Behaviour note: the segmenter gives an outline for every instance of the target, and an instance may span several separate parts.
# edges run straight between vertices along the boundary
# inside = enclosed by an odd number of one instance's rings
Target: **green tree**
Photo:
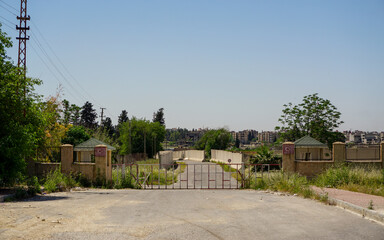
[[[231,135],[229,131],[223,128],[219,128],[221,129],[207,131],[196,143],[195,145],[195,149],[200,150],[204,150],[207,157],[208,158],[210,158],[211,154],[211,149],[224,150],[228,148],[229,144],[231,141]]]
[[[87,101],[83,106],[81,112],[81,121],[80,119],[81,125],[82,125],[87,128],[92,129],[96,128],[97,124],[96,122],[97,114],[95,109],[93,109],[93,104]]]
[[[153,113],[153,122],[158,122],[162,125],[165,126],[164,112],[164,108],[160,108],[156,113]]]
[[[285,140],[294,141],[304,136],[309,135],[318,140],[331,146],[333,142],[344,140],[341,134],[338,133],[334,130],[337,128],[343,123],[340,119],[341,114],[333,104],[328,100],[320,98],[317,93],[310,95],[304,97],[302,103],[294,105],[290,103],[284,105],[283,113],[278,121],[283,125],[275,128],[280,132],[280,136]]]
[[[103,122],[101,128],[102,126],[102,128],[111,139],[112,139],[115,132],[115,129],[112,123],[112,122],[111,118],[107,117],[106,118]]]
[[[25,159],[32,158],[37,147],[44,143],[44,128],[45,120],[41,112],[41,100],[39,96],[34,93],[34,86],[39,85],[42,81],[23,77],[23,70],[13,65],[6,53],[6,49],[12,47],[12,43],[5,33],[1,29],[0,23],[0,124],[0,185],[7,185],[12,184],[23,175],[26,166]]]
[[[70,110],[71,112],[70,122],[74,125],[79,125],[80,123],[80,118],[81,114],[80,113],[81,107],[78,106],[74,104],[71,104]]]
[[[63,113],[62,123],[66,125],[70,123],[71,113],[71,108],[70,104],[68,100],[65,99],[62,101]]]
[[[141,153],[146,152],[149,157],[153,157],[154,154],[162,149],[161,142],[163,142],[165,137],[165,127],[157,122],[151,122],[147,120],[143,119],[139,119],[132,117],[131,121],[126,122],[121,125],[120,133],[120,137],[119,139],[122,145],[121,146],[120,154]],[[145,145],[145,150],[143,149]]]
[[[129,120],[128,116],[128,112],[126,110],[122,110],[122,111],[118,118],[118,125],[128,121]]]
[[[70,144],[74,146],[75,146],[83,142],[88,140],[90,137],[86,130],[83,126],[74,126],[70,127],[62,141],[63,144]]]

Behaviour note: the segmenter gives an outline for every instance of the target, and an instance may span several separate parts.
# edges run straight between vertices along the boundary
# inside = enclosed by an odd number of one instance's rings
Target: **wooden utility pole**
[[[100,110],[101,108],[101,120],[100,125],[104,124],[103,123],[103,119],[104,115],[103,116],[104,109],[105,109],[107,108],[102,108],[101,106]]]

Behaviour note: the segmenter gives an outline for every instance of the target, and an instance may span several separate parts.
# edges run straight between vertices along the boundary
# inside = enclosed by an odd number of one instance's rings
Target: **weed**
[[[367,208],[371,210],[375,209],[374,208],[373,202],[371,199]]]
[[[60,168],[56,169],[56,170],[49,172],[47,176],[46,177],[44,184],[43,184],[45,189],[48,193],[53,192],[60,191],[64,191],[76,186],[78,186],[78,184],[74,178],[71,175],[67,176],[62,173]]]

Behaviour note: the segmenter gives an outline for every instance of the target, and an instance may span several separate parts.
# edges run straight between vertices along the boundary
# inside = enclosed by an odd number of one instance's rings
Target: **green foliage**
[[[317,93],[303,97],[303,102],[297,105],[290,103],[284,105],[283,114],[278,121],[283,125],[275,128],[279,130],[282,138],[289,141],[294,141],[304,136],[309,135],[318,140],[331,146],[333,142],[345,140],[342,134],[334,131],[344,122],[339,120],[341,115],[341,113],[337,111],[337,108],[328,100],[320,98]]]
[[[40,97],[34,93],[34,86],[38,85],[42,82],[38,80],[23,77],[23,70],[15,67],[6,54],[6,49],[12,46],[10,39],[0,29],[0,124],[0,185],[11,185],[22,178],[26,165],[24,159],[31,158],[35,153],[36,148],[43,143],[45,135],[44,129],[45,121],[44,117],[41,111]],[[26,93],[24,98],[24,88]]]
[[[264,145],[262,146],[260,146],[255,149],[256,152],[255,155],[250,158],[250,163],[255,164],[280,164],[282,160],[282,157],[278,155],[275,154],[268,146]],[[274,166],[271,166],[272,169],[276,169],[278,167]],[[253,170],[254,172],[256,168],[253,168]]]
[[[363,167],[353,166],[341,165],[339,166],[331,167],[317,177],[314,181],[314,185],[321,187],[328,187],[339,188],[351,191],[361,192],[375,195],[384,196],[384,170],[378,169],[373,166]]]
[[[120,133],[120,137],[119,139],[122,145],[121,146],[120,154],[141,153],[147,152],[148,156],[150,157],[154,156],[156,152],[162,150],[161,142],[165,141],[164,140],[165,134],[165,127],[158,122],[150,122],[144,119],[138,119],[134,117],[131,120],[126,122],[121,125]],[[146,148],[144,151],[144,144]],[[145,144],[143,143],[145,139]]]
[[[93,108],[93,104],[87,101],[83,106],[81,112],[81,117],[80,124],[85,127],[91,129],[92,129],[96,128],[97,124],[96,120],[97,116],[96,110],[94,109]]]
[[[70,175],[68,176],[62,173],[60,167],[55,170],[50,172],[46,177],[45,181],[43,185],[45,189],[48,193],[52,192],[61,191],[65,191],[76,186],[78,186],[78,184],[74,178]]]
[[[231,135],[229,131],[223,128],[215,130],[210,130],[205,133],[195,145],[195,149],[200,150],[204,150],[207,158],[210,158],[211,150],[212,149],[220,150],[224,150],[228,148],[229,144],[231,141]]]
[[[155,113],[153,113],[153,122],[157,122],[164,126],[165,126],[164,111],[163,113],[164,109],[165,108],[161,108]]]
[[[255,182],[254,179],[251,179],[251,187],[255,189],[261,189],[266,190],[268,189],[273,191],[288,192],[292,194],[296,194],[304,197],[305,198],[315,198],[315,192],[310,188],[310,184],[306,177],[302,176],[298,174],[287,174],[282,171],[278,171],[276,172],[271,172],[269,175],[265,174],[263,178],[259,179]]]
[[[70,144],[75,146],[83,142],[88,140],[90,137],[86,130],[83,126],[74,126],[70,127],[63,140],[62,141],[63,144]]]

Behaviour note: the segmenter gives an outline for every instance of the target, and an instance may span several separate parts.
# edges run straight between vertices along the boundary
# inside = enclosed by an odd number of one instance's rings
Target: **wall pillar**
[[[61,146],[61,172],[67,174],[71,173],[73,160],[73,146],[69,144],[65,144]]]
[[[342,163],[346,161],[346,150],[345,143],[340,142],[337,142],[333,143],[333,160],[335,164],[338,163]]]
[[[282,166],[283,170],[287,172],[294,172],[296,171],[295,154],[295,146],[293,142],[285,142],[284,144],[283,142],[283,147]]]
[[[380,148],[380,158],[382,162],[382,168],[384,168],[384,140],[382,143],[381,141]]]
[[[98,145],[94,147],[95,157],[95,178],[100,180],[104,182],[110,180],[109,177],[109,168],[111,167],[109,163],[109,167],[108,165],[108,159],[107,146],[103,145]]]

